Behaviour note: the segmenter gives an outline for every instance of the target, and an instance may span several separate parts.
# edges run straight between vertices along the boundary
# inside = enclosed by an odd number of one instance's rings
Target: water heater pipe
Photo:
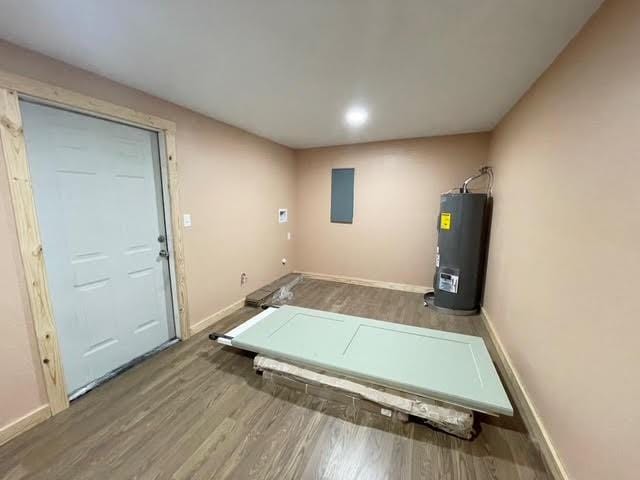
[[[463,193],[468,193],[468,185],[475,180],[486,175],[489,177],[489,183],[487,193],[490,198],[492,196],[493,180],[494,179],[493,172],[492,168],[490,166],[486,166],[479,169],[479,173],[468,178],[464,182],[461,189]]]

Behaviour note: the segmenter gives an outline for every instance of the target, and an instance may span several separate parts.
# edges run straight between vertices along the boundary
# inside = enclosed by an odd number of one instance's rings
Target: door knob
[[[170,257],[169,256],[169,252],[165,249],[163,249],[159,251],[159,256],[166,258]]]

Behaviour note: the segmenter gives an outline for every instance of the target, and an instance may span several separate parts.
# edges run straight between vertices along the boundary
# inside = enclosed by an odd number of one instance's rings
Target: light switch
[[[287,240],[291,240],[292,236],[291,232],[287,232]]]
[[[191,227],[192,225],[192,223],[191,214],[184,214],[183,217],[183,226],[186,227]]]

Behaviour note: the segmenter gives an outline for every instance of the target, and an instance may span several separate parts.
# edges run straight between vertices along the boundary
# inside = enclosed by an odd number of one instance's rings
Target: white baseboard
[[[2,445],[19,435],[27,431],[47,419],[52,415],[48,404],[41,406],[12,422],[0,428],[0,445]]]
[[[433,290],[433,287],[405,284],[367,279],[337,275],[309,272],[296,271],[295,273],[301,274],[305,277],[314,279],[366,286],[411,292],[418,293],[424,293]]]
[[[528,430],[536,443],[551,474],[558,480],[570,480],[567,472],[535,407],[520,377],[515,368],[507,351],[502,343],[486,310],[482,307],[482,317],[488,332],[499,356],[500,369],[507,383]]]
[[[245,298],[243,298],[207,317],[200,321],[190,326],[190,334],[194,335],[212,326],[218,321],[243,307],[245,304]]]

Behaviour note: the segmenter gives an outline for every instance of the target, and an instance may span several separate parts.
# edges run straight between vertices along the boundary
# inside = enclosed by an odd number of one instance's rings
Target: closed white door
[[[67,391],[71,393],[175,337],[168,261],[162,250],[167,250],[157,133],[38,104],[22,101],[21,108],[48,281],[62,354]]]

